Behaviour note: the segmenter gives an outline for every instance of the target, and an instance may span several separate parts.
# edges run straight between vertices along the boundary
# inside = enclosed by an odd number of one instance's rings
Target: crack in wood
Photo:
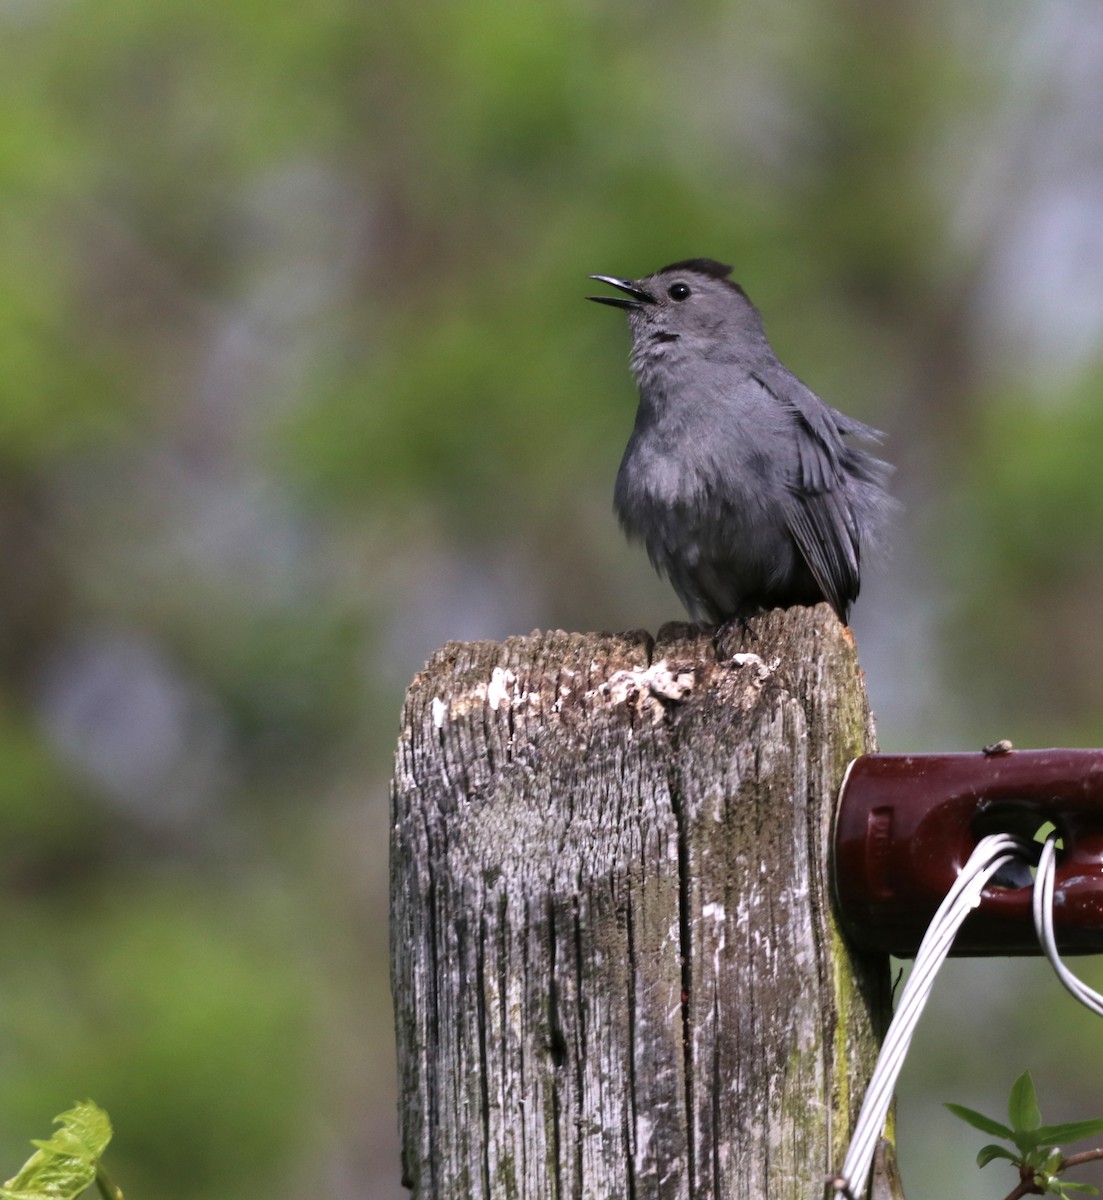
[[[693,937],[692,924],[693,904],[690,856],[685,801],[672,777],[670,784],[670,803],[676,826],[678,901],[678,946],[680,961],[681,992],[680,1003],[681,1038],[683,1050],[683,1083],[685,1100],[686,1148],[688,1167],[688,1200],[694,1200],[697,1194],[696,1179],[697,1125],[695,1110],[696,1092],[694,1084],[695,1074],[693,1012]]]

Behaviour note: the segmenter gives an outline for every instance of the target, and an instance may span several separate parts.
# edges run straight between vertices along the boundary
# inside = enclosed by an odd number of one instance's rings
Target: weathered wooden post
[[[826,606],[771,613],[715,638],[685,625],[665,626],[658,636],[541,634],[495,643],[450,644],[437,653],[408,690],[392,791],[392,929],[404,1182],[418,1200],[490,1198],[811,1200],[840,1161],[875,1055],[887,998],[887,959],[859,960],[847,951],[831,912],[827,860],[833,803],[848,760],[873,748],[873,731],[852,638]]]

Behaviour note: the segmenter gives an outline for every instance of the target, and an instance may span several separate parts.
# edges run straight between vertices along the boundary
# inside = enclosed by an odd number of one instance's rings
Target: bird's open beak
[[[587,299],[597,302],[626,309],[638,309],[648,304],[654,304],[656,301],[654,296],[640,288],[631,281],[603,275],[592,275],[588,278],[608,284],[626,293],[630,298],[607,296],[588,296]]]

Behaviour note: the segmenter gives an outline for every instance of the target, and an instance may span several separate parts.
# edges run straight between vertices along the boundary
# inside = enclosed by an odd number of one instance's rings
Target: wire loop
[[[1103,995],[1089,987],[1066,967],[1059,954],[1054,929],[1054,897],[1058,833],[1050,832],[1043,846],[1037,869],[1032,900],[1034,925],[1043,950],[1063,986],[1081,1003],[1098,1015],[1103,1016]]]

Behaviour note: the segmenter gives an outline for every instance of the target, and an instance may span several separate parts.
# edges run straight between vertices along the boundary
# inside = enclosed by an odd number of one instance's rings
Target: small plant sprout
[[[90,1101],[86,1101],[59,1115],[54,1122],[60,1126],[48,1139],[32,1141],[37,1148],[18,1173],[0,1187],[0,1200],[74,1200],[94,1184],[102,1200],[123,1200],[122,1192],[107,1178],[100,1161],[113,1133],[107,1114]]]
[[[945,1106],[955,1115],[983,1133],[1000,1138],[1011,1145],[988,1143],[977,1154],[977,1165],[982,1168],[995,1159],[1005,1159],[1018,1169],[1020,1180],[1004,1200],[1015,1200],[1028,1195],[1054,1194],[1070,1200],[1073,1193],[1098,1194],[1099,1189],[1084,1183],[1068,1182],[1060,1178],[1066,1170],[1090,1161],[1103,1159],[1103,1148],[1066,1156],[1060,1145],[1103,1134],[1103,1119],[1093,1119],[1054,1125],[1043,1125],[1037,1103],[1035,1088],[1029,1072],[1023,1072],[1012,1085],[1008,1108],[1008,1125],[961,1105],[949,1103]]]

